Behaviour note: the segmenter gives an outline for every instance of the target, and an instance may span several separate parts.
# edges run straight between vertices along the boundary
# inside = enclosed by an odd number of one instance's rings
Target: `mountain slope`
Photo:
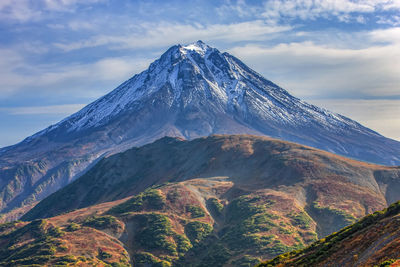
[[[381,209],[400,198],[400,169],[396,167],[387,167],[359,162],[308,147],[264,137],[237,135],[227,136],[223,135],[197,139],[190,141],[166,137],[153,143],[102,159],[91,170],[74,182],[43,200],[23,217],[24,221],[52,216],[75,209],[123,198],[141,192],[151,186],[168,182],[179,182],[197,178],[227,177],[233,183],[231,193],[235,196],[261,191],[285,196],[302,207],[316,222],[319,235],[324,236],[345,226],[355,218],[361,217],[373,211]]]
[[[98,226],[99,222],[94,226],[93,217],[88,218],[80,224],[72,222],[72,220],[60,222],[57,218],[49,220],[37,220],[30,222],[13,222],[0,225],[0,266],[103,266],[101,267],[111,266],[128,267],[130,260],[129,254],[124,248],[124,244],[111,235],[116,235],[123,231],[123,224],[110,217],[105,218],[103,224],[108,226],[108,231],[100,231]],[[108,205],[101,205],[98,209],[106,208]]]
[[[47,216],[44,220],[66,232],[73,222],[78,230],[67,236],[73,241],[90,227],[107,234],[114,243],[122,242],[124,249],[112,255],[111,260],[129,258],[134,266],[225,266],[251,266],[289,251],[302,249],[316,240],[352,223],[366,214],[383,208],[394,199],[400,199],[400,167],[387,167],[355,161],[316,149],[265,137],[238,135],[219,135],[189,141],[166,137],[151,144],[102,159],[87,173],[69,185],[45,199],[23,217],[25,221]],[[98,259],[98,249],[103,247],[104,237],[98,236],[102,241],[91,247],[86,253]],[[68,248],[76,245],[66,243]],[[97,236],[93,234],[92,239],[97,240]],[[124,257],[124,250],[130,255]],[[74,256],[79,259],[78,251]]]
[[[167,51],[146,70],[125,82],[108,94],[87,106],[80,111],[17,144],[0,150],[0,209],[5,213],[17,207],[30,205],[71,182],[99,159],[105,155],[123,151],[131,147],[146,144],[164,136],[174,136],[189,139],[212,134],[247,134],[266,135],[307,145],[366,161],[391,165],[400,164],[400,143],[382,136],[345,117],[306,103],[292,96],[286,91],[253,71],[232,55],[221,52],[200,42],[187,46],[175,45]]]
[[[314,243],[310,246],[302,250],[296,251],[281,255],[272,260],[259,265],[259,267],[268,266],[278,266],[282,267],[287,266],[400,266],[400,201],[393,204],[383,211],[379,211],[365,217],[356,223]]]

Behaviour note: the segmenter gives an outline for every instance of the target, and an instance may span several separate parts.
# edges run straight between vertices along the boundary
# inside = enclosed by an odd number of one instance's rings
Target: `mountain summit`
[[[400,163],[400,143],[386,138],[348,118],[311,105],[292,96],[286,91],[249,68],[238,59],[227,53],[222,53],[200,41],[185,46],[177,45],[172,47],[157,60],[150,65],[148,69],[125,82],[113,91],[62,121],[29,138],[24,142],[30,142],[41,135],[54,136],[55,141],[60,136],[72,139],[97,130],[105,131],[112,142],[118,145],[128,141],[134,144],[142,144],[166,135],[172,135],[190,139],[217,133],[252,133],[271,136],[315,147],[339,154],[371,162],[393,165]]]
[[[108,154],[123,151],[131,147],[149,143],[164,136],[173,136],[188,139],[215,134],[247,134],[266,135],[315,147],[346,156],[380,164],[395,165],[400,163],[400,142],[386,138],[352,120],[301,101],[248,67],[238,59],[198,41],[188,45],[175,45],[169,49],[146,70],[123,83],[110,93],[88,105],[78,112],[15,145],[0,150],[0,209],[6,212],[17,207],[30,205],[69,183],[83,172],[96,160]],[[24,213],[27,208],[16,213]]]

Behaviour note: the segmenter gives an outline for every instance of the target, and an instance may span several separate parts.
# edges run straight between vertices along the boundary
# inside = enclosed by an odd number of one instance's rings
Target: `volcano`
[[[100,98],[69,117],[27,138],[18,144],[0,149],[0,211],[4,213],[12,211],[11,219],[17,218],[40,200],[71,182],[82,174],[99,159],[111,154],[124,151],[134,146],[140,146],[154,141],[165,136],[179,137],[188,140],[214,134],[242,134],[263,135],[314,147],[348,157],[369,162],[388,165],[400,165],[400,143],[385,137],[348,118],[302,101],[248,67],[235,57],[199,41],[188,45],[176,45],[170,48],[146,70],[134,76],[106,95]]]

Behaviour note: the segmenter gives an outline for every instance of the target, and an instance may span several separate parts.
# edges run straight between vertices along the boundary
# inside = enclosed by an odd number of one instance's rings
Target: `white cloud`
[[[399,26],[400,24],[400,16],[393,15],[393,16],[386,17],[382,16],[379,16],[377,22],[379,24],[385,24],[393,26]]]
[[[355,22],[364,24],[366,22],[363,14],[371,14],[377,12],[393,11],[400,10],[400,1],[396,0],[266,0],[254,5],[252,1],[238,0],[228,2],[215,9],[219,16],[224,17],[232,17],[233,14],[241,18],[264,18],[270,24],[277,24],[283,21],[298,19],[305,20],[315,20],[319,18],[332,19],[336,19],[342,22],[350,23]],[[259,4],[262,3],[262,8]]]
[[[66,12],[71,11],[71,9],[80,4],[85,4],[83,5],[91,4],[99,2],[101,2],[101,0],[42,0],[42,1],[44,5],[47,10],[56,11],[61,11]]]
[[[106,58],[96,62],[92,67],[90,71],[96,73],[95,75],[101,75],[103,79],[114,80],[122,82],[124,78],[129,78],[129,76],[142,71],[150,64],[151,60],[149,59],[141,59],[119,58]]]
[[[400,9],[400,1],[396,0],[378,0],[377,2],[381,4],[382,5],[382,9],[386,10],[399,9]]]
[[[0,97],[5,97],[9,94],[13,92],[15,89],[24,84],[23,80],[19,74],[17,73],[16,69],[24,67],[25,63],[23,58],[20,54],[15,51],[11,49],[0,49],[0,79],[1,83],[0,92]]]
[[[356,21],[359,23],[364,24],[366,23],[366,20],[364,16],[360,15],[356,17]]]
[[[0,20],[15,20],[20,22],[24,22],[39,19],[42,14],[43,13],[39,10],[31,8],[31,1],[29,0],[20,0],[16,1],[12,0],[4,0],[0,1]]]
[[[359,14],[366,14],[384,10],[393,10],[400,9],[400,1],[394,0],[269,0],[264,2],[264,12],[261,14],[270,21],[278,21],[284,19],[294,19],[298,18],[304,20],[314,20],[318,18],[336,18],[340,21],[347,22],[355,21],[361,23],[365,22]]]
[[[111,35],[99,35],[82,41],[70,43],[54,43],[55,46],[66,51],[70,51],[85,48],[107,45],[116,49],[127,48],[134,48],[163,47],[179,43],[187,43],[195,41],[199,39],[203,39],[207,41],[221,41],[230,42],[252,40],[263,40],[271,38],[271,34],[288,31],[293,29],[289,26],[268,25],[261,20],[245,22],[228,24],[219,24],[207,25],[195,24],[191,25],[187,24],[180,24],[164,22],[155,24],[153,23],[144,23],[140,25],[140,33],[128,35],[127,34],[110,36]]]
[[[88,86],[85,93],[89,93],[90,90],[97,92],[96,97],[101,93],[99,88],[90,88],[101,82],[110,82],[115,85],[129,78],[134,74],[142,71],[147,67],[152,59],[123,57],[115,57],[105,58],[92,63],[58,64],[30,64],[19,54],[15,51],[11,50],[0,50],[0,58],[5,59],[0,62],[0,79],[2,82],[0,89],[0,98],[6,98],[15,93],[22,91],[31,93],[36,90],[42,93],[51,93],[55,95],[70,92],[80,85]],[[113,88],[105,88],[110,91]]]
[[[399,50],[400,40],[400,27],[391,27],[393,28],[389,28],[380,30],[374,30],[369,32],[368,34],[372,42],[381,42],[393,44],[397,44],[397,47],[393,48],[396,50]]]
[[[230,1],[216,8],[216,10],[217,14],[221,17],[226,17],[232,15],[232,13],[236,14],[241,18],[258,16],[257,15],[257,13],[261,13],[261,9],[256,6],[252,6],[247,4],[245,0],[239,0],[235,2]]]
[[[284,44],[268,47],[257,45],[248,45],[234,48],[229,51],[260,72],[267,78],[277,82],[282,86],[300,97],[341,97],[362,98],[367,96],[374,97],[387,97],[400,94],[400,50],[398,44],[376,45],[361,49],[331,47],[324,45],[317,45],[312,42],[293,42],[295,43]],[[373,36],[378,36],[381,32],[375,32]]]
[[[309,101],[319,106],[323,107],[351,118],[374,130],[387,137],[398,140],[400,141],[400,100],[371,100],[337,99],[314,99]]]
[[[73,20],[68,23],[68,27],[72,30],[76,31],[85,30],[92,30],[96,28],[96,25],[92,23],[85,21]]]
[[[102,0],[0,0],[0,20],[8,20],[22,22],[36,21],[42,19],[46,12],[71,12],[75,11],[76,7],[80,5],[87,5],[104,1]]]
[[[319,17],[337,16],[357,12],[367,13],[372,12],[375,10],[374,4],[361,1],[337,0],[288,0],[284,1],[280,0],[271,0],[265,2],[265,10],[263,14],[266,18],[273,19],[277,19],[281,17],[298,18],[305,20],[309,19],[313,20]]]
[[[0,108],[0,111],[2,111],[12,115],[40,115],[47,114],[56,115],[54,114],[61,115],[68,115],[74,113],[79,110],[85,106],[85,104],[65,104],[61,105],[57,105],[39,106],[32,106],[18,107],[4,108]]]

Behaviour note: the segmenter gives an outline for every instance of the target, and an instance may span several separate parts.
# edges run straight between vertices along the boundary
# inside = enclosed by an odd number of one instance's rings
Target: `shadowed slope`
[[[312,244],[312,245],[302,250],[296,251],[281,255],[272,260],[259,265],[259,267],[274,266],[278,266],[282,267],[287,266],[392,266],[398,266],[400,262],[400,202],[396,202],[383,211],[379,211],[365,217],[356,223],[345,228]]]

